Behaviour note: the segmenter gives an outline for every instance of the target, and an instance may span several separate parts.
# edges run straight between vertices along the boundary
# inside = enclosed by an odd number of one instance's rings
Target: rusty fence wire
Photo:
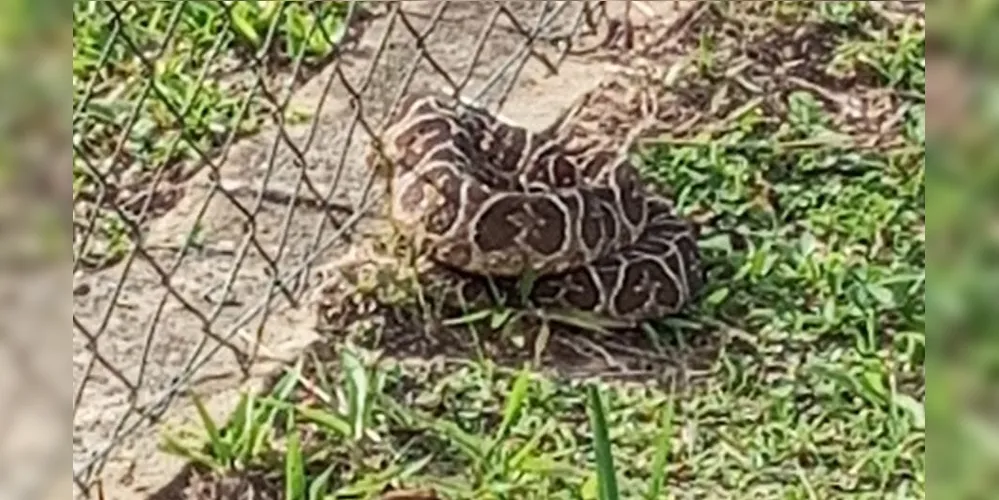
[[[358,165],[358,149],[378,135],[386,110],[407,93],[419,89],[443,90],[500,109],[530,59],[555,72],[580,32],[598,30],[602,2],[446,2],[114,2],[75,2],[73,134],[74,167],[73,480],[81,490],[94,481],[125,447],[154,447],[142,433],[155,426],[187,390],[252,361],[249,338],[267,334],[279,310],[302,309],[310,271],[340,248],[379,195],[369,174]]]

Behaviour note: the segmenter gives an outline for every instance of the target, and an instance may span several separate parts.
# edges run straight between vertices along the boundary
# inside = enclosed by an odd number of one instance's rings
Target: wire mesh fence
[[[607,32],[606,2],[221,2],[114,2],[74,3],[74,313],[73,478],[81,490],[99,477],[109,462],[130,460],[156,447],[145,431],[157,425],[187,390],[216,391],[226,381],[244,376],[255,358],[294,338],[297,324],[281,312],[307,309],[310,271],[350,241],[381,193],[362,164],[360,150],[379,134],[386,111],[408,92],[438,89],[500,110],[530,60],[554,74],[566,56],[580,50],[579,35]]]

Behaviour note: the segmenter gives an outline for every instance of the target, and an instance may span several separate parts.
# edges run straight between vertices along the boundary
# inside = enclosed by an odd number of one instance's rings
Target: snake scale
[[[379,149],[369,145],[367,163],[389,181],[389,218],[403,233],[422,243],[439,274],[437,280],[452,283],[451,303],[483,304],[489,293],[512,297],[524,276],[534,277],[527,299],[536,307],[582,310],[608,319],[634,322],[673,314],[685,306],[703,285],[695,224],[675,214],[669,198],[649,191],[625,153],[596,139],[557,133],[554,126],[538,133],[506,122],[481,109],[438,94],[422,93],[408,95],[392,110]]]

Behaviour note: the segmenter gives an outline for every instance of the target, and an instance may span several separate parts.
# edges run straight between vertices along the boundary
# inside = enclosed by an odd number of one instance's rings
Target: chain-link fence
[[[81,490],[115,467],[115,481],[129,482],[136,466],[155,454],[157,435],[149,430],[168,418],[188,390],[217,395],[236,388],[258,358],[285,359],[310,325],[305,293],[314,285],[309,272],[339,251],[362,226],[381,193],[361,161],[362,147],[380,131],[385,112],[405,94],[418,90],[443,90],[501,111],[515,89],[558,73],[565,58],[625,33],[604,2],[220,2],[96,2],[75,4],[73,141],[74,151],[74,481]],[[631,0],[610,6],[628,12]],[[540,105],[525,98],[528,108]]]

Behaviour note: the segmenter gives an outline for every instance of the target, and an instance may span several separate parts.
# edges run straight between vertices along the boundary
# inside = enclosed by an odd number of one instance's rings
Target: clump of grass
[[[320,364],[311,374],[313,382],[304,378],[301,365],[291,370],[263,397],[244,394],[226,422],[220,425],[213,419],[198,397],[193,397],[200,419],[199,425],[164,434],[163,452],[183,457],[195,466],[196,472],[187,491],[219,490],[217,484],[235,478],[247,478],[243,487],[267,491],[284,491],[284,499],[315,500],[340,496],[376,494],[393,481],[404,480],[423,467],[419,464],[393,464],[393,456],[381,447],[384,413],[380,397],[386,373],[366,366],[352,351],[344,351],[340,358],[341,370],[331,374]],[[248,478],[259,479],[263,475],[263,484],[252,484]]]
[[[228,419],[220,425],[209,414],[198,397],[194,401],[200,417],[199,425],[164,435],[163,451],[188,458],[197,470],[187,492],[218,491],[221,483],[244,477],[242,488],[259,492],[284,490],[286,497],[305,500],[352,497],[373,498],[385,490],[433,491],[445,498],[484,498],[529,497],[548,487],[571,488],[592,499],[613,468],[601,464],[608,459],[607,411],[618,413],[626,406],[604,407],[593,387],[587,401],[582,398],[573,403],[580,412],[589,407],[595,439],[587,445],[587,429],[575,429],[560,419],[537,420],[544,412],[543,398],[552,396],[550,384],[527,370],[498,373],[467,365],[465,373],[406,372],[364,363],[348,349],[341,354],[338,372],[325,372],[325,362],[311,365],[321,371],[310,375],[317,382],[308,382],[300,365],[283,378],[265,397],[244,395]],[[435,412],[426,400],[414,403],[403,387],[429,375],[443,388],[456,383],[466,391],[476,386],[491,393],[494,401],[477,400],[496,408],[495,421],[489,416],[478,425],[447,412]],[[653,472],[644,498],[658,498],[664,486],[672,416],[671,408],[665,405],[662,415]],[[578,434],[580,449],[549,442],[566,431]],[[591,447],[597,450],[597,465],[590,467],[577,460]],[[573,389],[581,395],[584,385]]]

